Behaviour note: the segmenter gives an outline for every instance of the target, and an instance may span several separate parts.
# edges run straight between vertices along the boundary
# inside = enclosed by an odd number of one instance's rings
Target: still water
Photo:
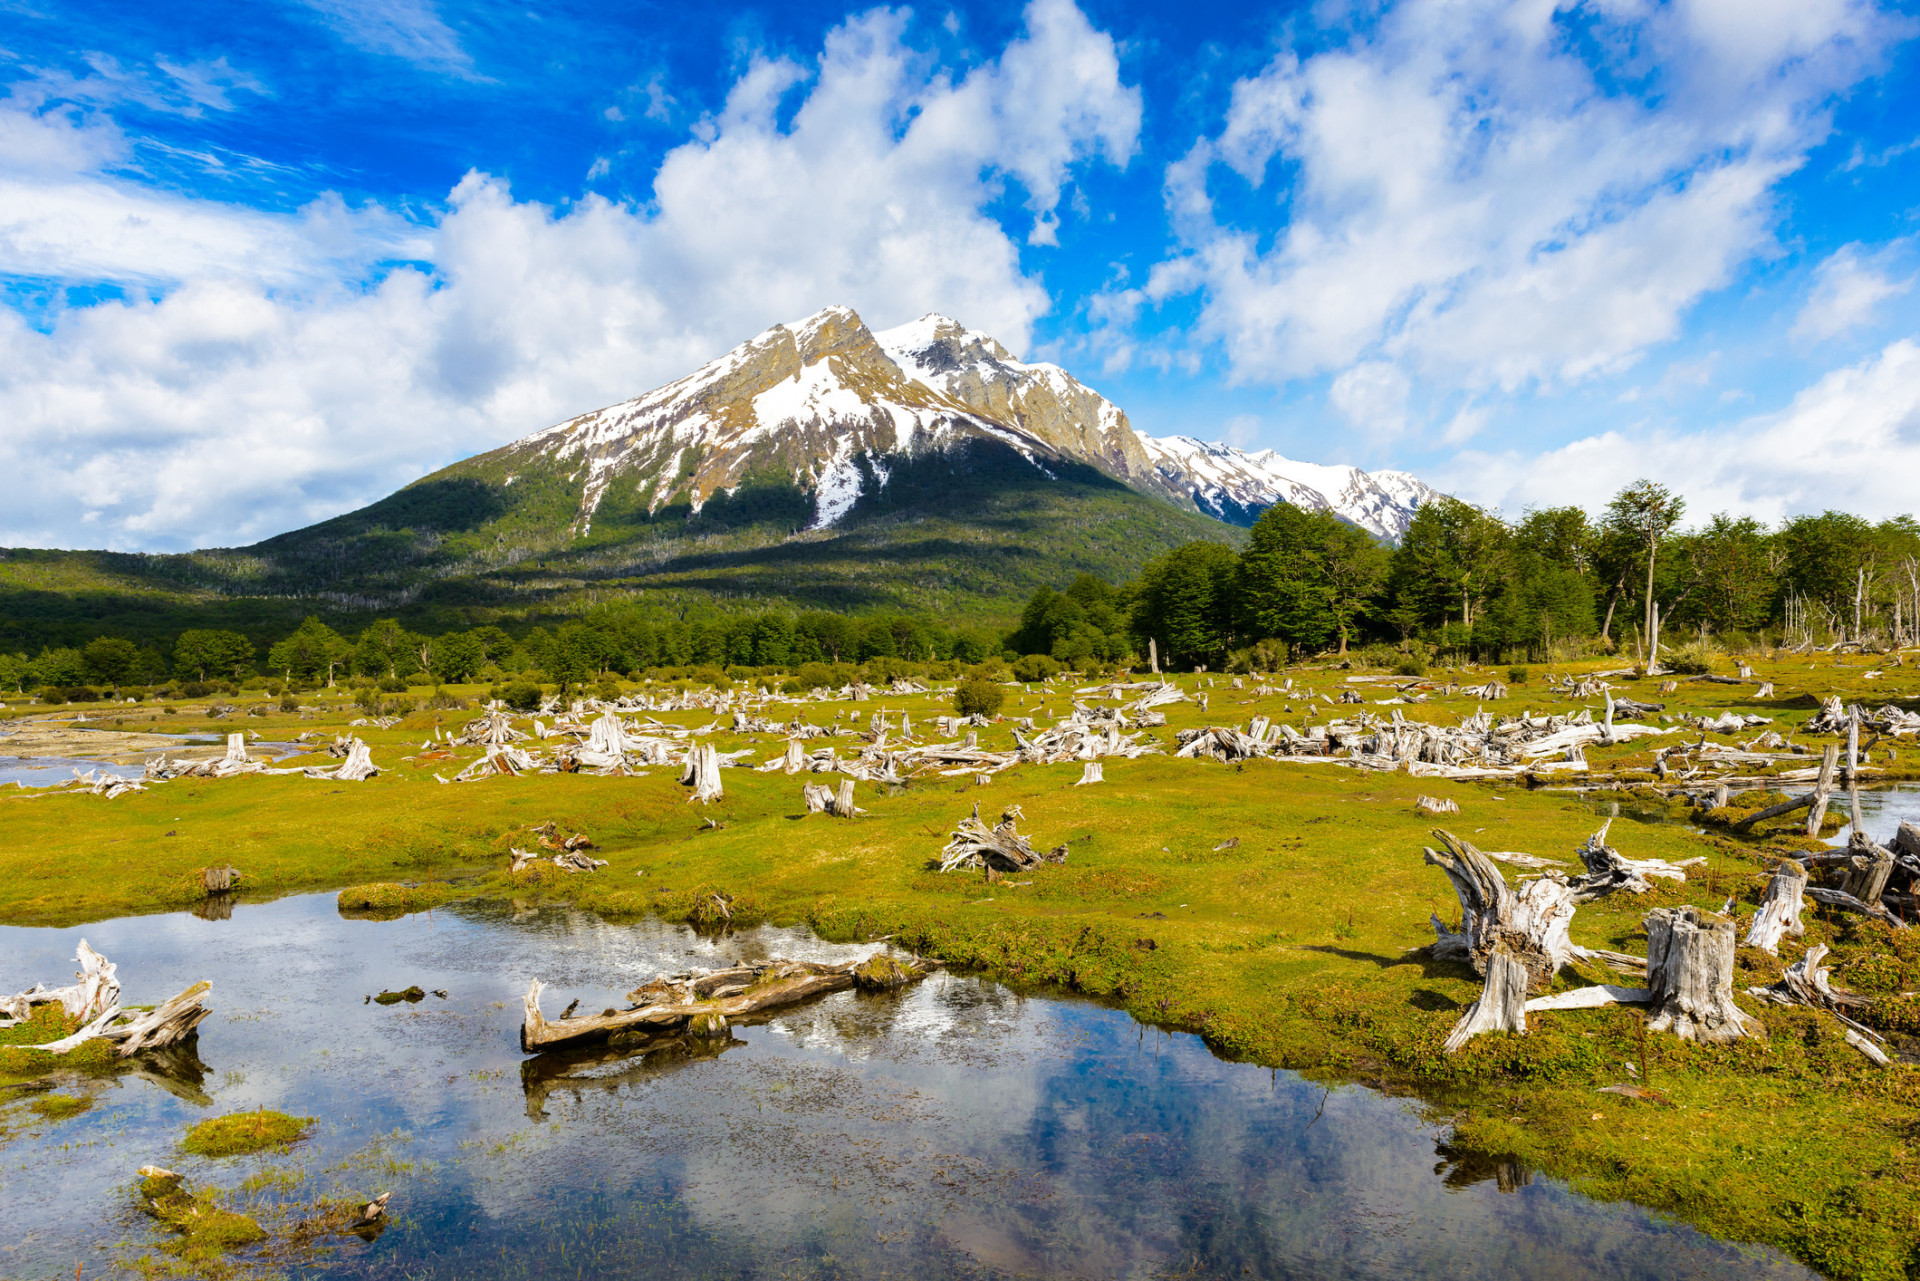
[[[136,1168],[153,1162],[229,1190],[252,1177],[262,1219],[287,1202],[392,1191],[393,1226],[371,1244],[352,1239],[291,1270],[338,1277],[977,1277],[1550,1278],[1803,1277],[1811,1274],[1772,1253],[1720,1244],[1628,1206],[1596,1204],[1521,1169],[1450,1161],[1444,1122],[1412,1102],[1216,1060],[1196,1037],[1158,1033],[1095,1003],[1033,996],[972,976],[937,976],[898,995],[841,994],[751,1028],[713,1053],[528,1059],[516,1048],[521,995],[534,976],[547,981],[549,1017],[576,995],[592,1010],[660,971],[777,955],[839,961],[874,949],[823,944],[799,930],[751,929],[714,941],[662,922],[610,923],[584,913],[476,903],[386,922],[341,919],[329,895],[239,905],[226,920],[181,914],[106,921],[75,929],[0,929],[0,986],[66,981],[82,936],[118,963],[127,1002],[152,1002],[211,977],[215,1010],[198,1035],[199,1071],[101,1084],[91,1112],[21,1134],[0,1149],[0,1277],[106,1276],[157,1237],[128,1200]],[[319,1118],[309,1138],[289,1152],[211,1162],[180,1153],[178,1138],[196,1118],[262,1106]],[[448,995],[384,1007],[364,998],[412,984]]]

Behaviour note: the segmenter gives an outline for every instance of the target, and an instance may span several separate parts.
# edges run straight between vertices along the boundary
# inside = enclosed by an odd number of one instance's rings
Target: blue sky
[[[12,477],[0,544],[162,550],[244,543],[360,505],[437,466],[674,378],[769,325],[845,302],[879,328],[937,309],[1070,370],[1123,405],[1139,428],[1274,449],[1304,461],[1399,467],[1504,512],[1563,501],[1598,506],[1620,483],[1653,474],[1686,491],[1696,510],[1780,515],[1841,506],[1879,516],[1920,508],[1920,92],[1914,7],[1835,0],[1446,0],[1282,6],[1084,3],[941,7],[570,5],[353,0],[171,6],[0,0],[0,463]]]

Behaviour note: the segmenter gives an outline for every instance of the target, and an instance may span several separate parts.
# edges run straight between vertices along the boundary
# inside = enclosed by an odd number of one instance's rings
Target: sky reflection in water
[[[1419,1120],[1417,1106],[1357,1087],[1327,1090],[1289,1075],[1216,1060],[1194,1036],[1166,1036],[1092,1003],[1035,998],[977,978],[939,976],[902,995],[840,994],[762,1026],[739,1028],[724,1049],[528,1060],[516,1048],[521,996],[533,976],[547,981],[549,1016],[577,995],[585,1008],[624,1003],[623,992],[660,970],[775,955],[841,960],[872,949],[822,944],[799,931],[753,929],[715,943],[662,923],[612,924],[586,914],[478,903],[387,922],[342,920],[327,894],[238,907],[226,921],[180,914],[109,921],[71,930],[0,929],[1,985],[64,981],[81,936],[119,964],[128,1002],[156,1001],[205,976],[214,979],[215,1013],[201,1029],[202,1101],[135,1078],[104,1086],[93,1111],[0,1148],[0,1275],[31,1277],[104,1272],[118,1242],[150,1240],[150,1228],[125,1208],[133,1170],[152,1161],[229,1189],[266,1168],[304,1171],[295,1199],[391,1190],[397,1222],[370,1247],[354,1241],[324,1257],[318,1275],[436,1277],[708,1276],[1441,1277],[1809,1276],[1778,1256],[1721,1245],[1627,1207],[1596,1205],[1516,1169],[1453,1164],[1437,1149],[1445,1130]],[[260,1105],[320,1118],[311,1139],[289,1154],[207,1163],[175,1147],[184,1127],[204,1115]],[[383,1008],[365,996],[414,983],[450,996]]]

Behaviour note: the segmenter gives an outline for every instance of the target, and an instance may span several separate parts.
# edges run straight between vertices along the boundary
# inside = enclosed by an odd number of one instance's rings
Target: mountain
[[[1261,512],[1279,501],[1311,510],[1330,510],[1343,519],[1386,540],[1396,541],[1403,535],[1419,507],[1442,495],[1409,473],[1397,471],[1366,472],[1352,466],[1306,464],[1287,459],[1271,449],[1252,453],[1224,444],[1206,443],[1184,436],[1156,438],[1142,436],[1143,446],[1164,488],[1189,500],[1201,511],[1229,524],[1251,525]]]
[[[318,607],[336,614],[396,613],[453,624],[461,619],[569,613],[596,601],[637,597],[671,606],[718,598],[768,605],[911,609],[1008,615],[1038,585],[1058,586],[1083,571],[1123,580],[1156,554],[1196,538],[1238,543],[1257,512],[1276,500],[1329,509],[1385,538],[1395,536],[1432,492],[1410,476],[1288,463],[1277,455],[1140,435],[1117,406],[1053,364],[1022,362],[992,337],[935,314],[876,334],[846,307],[830,307],[798,323],[777,325],[683,378],[627,401],[580,415],[434,473],[363,509],[247,547],[145,558],[86,553],[0,554],[0,609],[101,620],[151,612],[154,597],[193,602],[199,620],[240,612],[259,618]]]

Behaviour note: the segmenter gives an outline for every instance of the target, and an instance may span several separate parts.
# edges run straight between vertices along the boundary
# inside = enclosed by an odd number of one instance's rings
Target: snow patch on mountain
[[[1328,511],[1377,536],[1394,542],[1404,535],[1419,507],[1442,495],[1415,477],[1402,471],[1367,472],[1353,466],[1302,463],[1268,450],[1249,452],[1221,443],[1211,443],[1184,436],[1158,438],[1141,435],[1141,442],[1161,480],[1187,497],[1204,513],[1229,523],[1250,525],[1264,509],[1281,502],[1313,511]]]

